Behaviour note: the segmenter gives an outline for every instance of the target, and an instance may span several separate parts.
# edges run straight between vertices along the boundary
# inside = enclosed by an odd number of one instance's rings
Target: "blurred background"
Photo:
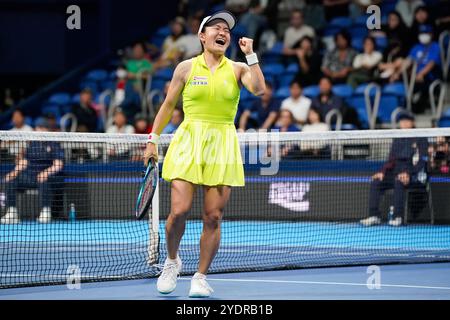
[[[278,128],[282,131],[302,131],[306,125],[320,123],[313,130],[342,130],[396,128],[398,116],[405,111],[414,114],[417,127],[450,127],[450,100],[448,92],[450,3],[442,0],[325,0],[321,1],[291,0],[167,0],[162,3],[151,1],[124,1],[92,0],[77,1],[27,0],[0,0],[0,130],[32,130],[37,119],[44,116],[53,123],[52,131],[149,133],[155,115],[163,100],[175,66],[181,61],[202,53],[196,33],[202,18],[210,13],[224,9],[233,12],[239,20],[232,32],[232,42],[226,56],[237,61],[246,61],[237,45],[238,37],[252,37],[268,84],[268,90],[262,98],[256,98],[243,88],[235,123],[238,130]],[[80,8],[81,29],[69,30],[65,23],[72,14],[65,11],[73,3]],[[173,133],[183,119],[182,102],[164,132]],[[379,15],[366,12],[371,4],[379,7]],[[368,19],[376,28],[368,29]]]

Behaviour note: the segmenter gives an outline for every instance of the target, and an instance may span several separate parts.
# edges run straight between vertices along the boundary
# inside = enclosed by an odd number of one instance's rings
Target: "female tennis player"
[[[144,155],[144,162],[146,166],[150,158],[157,159],[157,145],[159,141],[159,135],[168,122],[181,94],[183,98],[183,107],[185,118],[173,138],[165,156],[162,174],[164,180],[171,182],[171,210],[166,223],[166,233],[168,257],[165,262],[163,270],[157,282],[157,288],[160,293],[167,294],[175,289],[178,275],[183,265],[178,254],[179,245],[185,229],[186,213],[190,210],[197,185],[204,188],[203,230],[200,241],[200,256],[198,269],[191,281],[189,297],[208,297],[213,291],[206,281],[206,275],[211,263],[219,248],[223,210],[229,198],[232,186],[244,186],[244,171],[234,121],[238,106],[241,83],[255,95],[262,95],[265,90],[265,81],[256,55],[253,51],[253,40],[245,37],[239,39],[239,46],[246,56],[247,64],[232,61],[225,57],[225,53],[230,44],[230,32],[236,24],[235,16],[226,11],[221,11],[203,19],[197,34],[203,47],[203,54],[179,63],[174,72],[166,98],[155,119]]]

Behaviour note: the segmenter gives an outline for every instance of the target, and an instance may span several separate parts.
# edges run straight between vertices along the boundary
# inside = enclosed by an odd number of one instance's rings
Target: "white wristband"
[[[250,66],[255,65],[253,64],[258,64],[259,62],[258,58],[256,53],[253,53],[249,55],[246,55],[247,64]]]
[[[147,143],[154,143],[152,144],[158,145],[160,138],[160,136],[154,133],[150,133],[148,137]]]

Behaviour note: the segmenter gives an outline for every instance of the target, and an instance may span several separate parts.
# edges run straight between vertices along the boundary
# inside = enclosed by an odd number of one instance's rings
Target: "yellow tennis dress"
[[[175,179],[185,180],[195,184],[211,186],[225,185],[230,186],[244,186],[244,173],[242,159],[234,122],[240,95],[240,89],[233,70],[232,62],[224,56],[215,72],[211,73],[202,54],[192,60],[191,72],[183,90],[183,110],[186,117],[177,130],[166,153],[163,165],[162,178],[169,182]]]

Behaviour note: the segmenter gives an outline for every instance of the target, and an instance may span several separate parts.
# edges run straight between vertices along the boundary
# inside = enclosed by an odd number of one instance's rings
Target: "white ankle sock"
[[[206,279],[206,275],[198,272],[196,272],[193,277],[193,278],[198,279]]]

